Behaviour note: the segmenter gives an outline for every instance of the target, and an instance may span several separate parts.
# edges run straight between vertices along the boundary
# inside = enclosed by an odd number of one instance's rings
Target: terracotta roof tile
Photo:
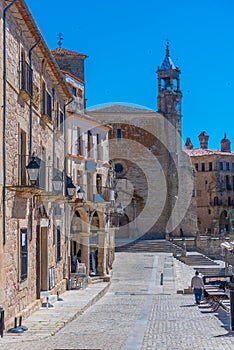
[[[234,156],[234,152],[223,152],[218,150],[214,150],[198,148],[196,149],[188,150],[187,148],[185,151],[190,157],[197,156],[215,155],[230,155]]]
[[[80,53],[65,49],[66,48],[57,48],[53,50],[51,50],[51,52],[55,57],[58,56],[67,56],[80,57],[84,58],[84,59],[88,57],[87,55]]]

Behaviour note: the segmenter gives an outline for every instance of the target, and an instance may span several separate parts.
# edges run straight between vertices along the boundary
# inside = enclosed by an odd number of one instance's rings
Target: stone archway
[[[71,272],[76,272],[77,261],[80,263],[84,263],[86,266],[87,274],[89,270],[89,244],[88,221],[88,216],[86,212],[83,208],[74,208],[72,212],[72,216],[70,226],[70,245],[71,267]]]
[[[124,216],[118,216],[114,217],[112,223],[113,225],[118,227],[118,229],[116,232],[116,239],[130,239],[130,232],[129,227],[130,229],[129,222],[130,222],[129,218],[127,214],[122,215]]]

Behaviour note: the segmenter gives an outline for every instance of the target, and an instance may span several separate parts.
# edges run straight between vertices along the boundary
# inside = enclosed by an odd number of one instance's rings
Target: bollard
[[[17,317],[15,317],[14,322],[14,328],[9,329],[8,332],[13,333],[23,333],[24,331],[23,327],[19,326],[17,326]],[[22,315],[21,317],[21,324],[22,322]]]
[[[19,321],[19,326],[18,327],[22,329],[24,330],[22,331],[27,331],[28,329],[28,327],[22,325],[22,316],[20,316]]]
[[[3,336],[3,332],[5,328],[4,323],[4,309],[0,307],[0,334],[2,338]]]
[[[63,301],[63,299],[61,297],[60,299],[59,292],[58,290],[57,292],[57,301]]]
[[[46,302],[44,302],[42,303],[42,307],[46,307],[47,309],[50,308],[54,307],[49,301],[49,297],[46,297]]]
[[[161,273],[160,285],[163,285],[163,273]]]
[[[230,308],[231,324],[231,330],[234,331],[234,289],[230,289]]]

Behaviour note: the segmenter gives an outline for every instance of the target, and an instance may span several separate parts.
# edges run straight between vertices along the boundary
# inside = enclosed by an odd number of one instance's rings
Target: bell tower
[[[167,41],[166,51],[166,55],[163,62],[161,66],[159,66],[157,71],[158,79],[158,112],[164,115],[167,120],[172,123],[172,124],[181,135],[181,106],[182,94],[180,90],[180,71],[178,67],[174,65],[173,61],[171,59],[169,49],[169,44]]]

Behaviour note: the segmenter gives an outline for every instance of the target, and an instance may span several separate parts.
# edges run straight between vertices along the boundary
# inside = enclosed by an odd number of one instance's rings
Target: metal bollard
[[[25,329],[23,329],[25,328],[21,326],[17,326],[17,317],[15,317],[14,322],[14,328],[9,329],[8,332],[11,333],[23,333]],[[22,324],[22,316],[20,316],[20,321]]]
[[[161,285],[163,285],[163,273],[161,273],[160,284]]]
[[[230,289],[230,311],[231,321],[230,319],[231,323],[231,330],[234,331],[234,289]]]
[[[57,292],[57,301],[63,301],[63,299],[61,297],[60,299],[59,292],[58,290]]]
[[[2,308],[0,308],[0,334],[2,338],[3,336],[3,332],[5,328],[4,323],[4,309]]]

